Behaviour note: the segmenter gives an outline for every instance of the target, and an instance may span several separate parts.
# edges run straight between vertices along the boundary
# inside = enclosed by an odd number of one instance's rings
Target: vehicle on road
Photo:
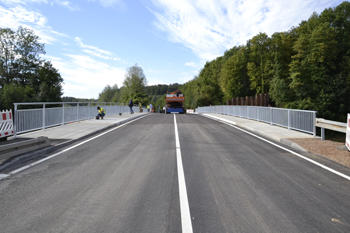
[[[184,107],[183,104],[185,100],[185,98],[182,93],[181,91],[177,90],[175,92],[167,93],[165,97],[166,101],[166,112],[167,114],[174,113],[178,113],[182,114],[185,113]]]

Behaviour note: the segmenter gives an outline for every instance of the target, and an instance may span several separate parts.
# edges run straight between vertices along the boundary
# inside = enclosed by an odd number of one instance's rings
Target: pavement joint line
[[[266,142],[279,148],[295,155],[307,161],[328,171],[346,179],[350,181],[350,176],[348,176],[331,168],[324,165],[306,157],[286,148],[261,137],[245,130],[233,125],[231,122],[231,124],[227,122],[223,121],[221,122],[230,126],[243,132],[253,136],[261,140]],[[210,118],[210,116],[203,114],[206,117]],[[215,118],[211,118],[213,119],[217,118],[216,116]]]
[[[100,134],[84,141],[77,144],[61,151],[54,154],[45,158],[30,164],[23,167],[17,169],[7,174],[0,174],[0,180],[1,180],[11,175],[13,175],[29,168],[39,164],[56,156],[68,151],[97,138],[106,134],[122,127],[128,124],[145,117],[149,115],[145,115],[132,120],[127,122],[107,131]]]
[[[180,144],[178,130],[176,119],[176,114],[174,114],[174,124],[175,132],[176,150],[177,164],[178,178],[179,188],[180,208],[181,216],[182,232],[190,233],[194,232],[193,231],[190,212],[188,198],[186,187],[185,177],[184,172],[183,166],[182,159]]]

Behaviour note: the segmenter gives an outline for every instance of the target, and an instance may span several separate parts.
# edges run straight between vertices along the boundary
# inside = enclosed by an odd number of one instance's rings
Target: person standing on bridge
[[[130,107],[130,114],[133,114],[134,112],[132,108],[133,106],[133,102],[131,98],[130,99],[128,106]]]
[[[97,109],[98,111],[98,116],[101,117],[102,120],[105,115],[105,111],[102,107],[101,109],[98,105]]]

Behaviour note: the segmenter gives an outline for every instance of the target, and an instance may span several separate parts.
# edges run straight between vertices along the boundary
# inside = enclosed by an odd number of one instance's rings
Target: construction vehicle
[[[185,98],[182,93],[181,91],[177,90],[175,92],[167,93],[165,97],[166,101],[166,112],[167,114],[174,113],[178,113],[182,114],[185,113],[183,104],[185,100]]]

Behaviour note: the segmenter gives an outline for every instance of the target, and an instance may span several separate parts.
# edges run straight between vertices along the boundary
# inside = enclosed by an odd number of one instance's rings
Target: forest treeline
[[[318,111],[317,116],[332,120],[338,120],[345,121],[347,112],[350,112],[350,3],[346,1],[336,7],[325,9],[321,14],[313,13],[309,19],[292,28],[286,32],[276,32],[270,37],[265,33],[260,33],[247,41],[245,45],[236,46],[226,52],[221,56],[207,63],[192,80],[182,85],[181,89],[186,99],[185,104],[187,108],[220,104],[226,104],[227,100],[237,97],[253,96],[257,94],[268,93],[277,107]]]

